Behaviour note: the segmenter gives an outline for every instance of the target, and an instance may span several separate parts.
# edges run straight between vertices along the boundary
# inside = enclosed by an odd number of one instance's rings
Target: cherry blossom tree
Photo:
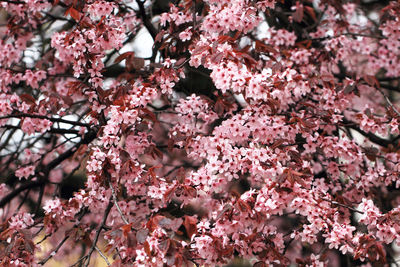
[[[238,262],[255,266],[399,266],[400,226],[400,104],[400,1],[368,0],[177,0],[171,1],[115,0],[0,0],[0,266],[39,266],[76,254],[76,261],[63,264],[77,266],[94,266],[94,257],[111,266],[221,266]],[[137,51],[137,46],[151,49],[152,54],[146,58]],[[150,44],[142,40],[147,33],[153,39]]]

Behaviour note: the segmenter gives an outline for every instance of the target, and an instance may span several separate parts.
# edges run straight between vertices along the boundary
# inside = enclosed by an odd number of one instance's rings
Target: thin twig
[[[75,264],[70,265],[70,267],[73,267],[77,265],[83,260],[89,256],[86,255],[82,256],[82,257],[78,259],[79,260],[74,263]]]
[[[47,261],[53,257],[67,240],[70,236],[68,235],[66,235],[56,248],[56,249],[51,252],[46,258],[39,262],[37,263],[40,265],[44,265]],[[82,213],[81,213],[77,219],[77,220],[74,225],[74,228],[78,226],[80,221],[86,213],[87,211],[87,209],[83,209]],[[45,235],[45,237],[40,241],[35,245],[37,245],[47,239],[50,235]],[[42,227],[40,231],[38,233],[44,228]]]
[[[400,113],[390,100],[388,96],[385,94],[381,88],[377,88],[384,97],[386,101],[388,104],[399,117],[400,115]]]
[[[111,265],[107,258],[96,245],[95,248],[96,250],[105,261],[107,265],[108,266],[110,266]]]
[[[36,243],[36,245],[38,245],[45,241],[50,235],[51,237],[51,234],[46,234],[41,240]]]
[[[127,220],[123,214],[121,209],[120,208],[118,204],[117,199],[114,188],[113,187],[111,181],[109,181],[109,185],[111,189],[112,193],[113,200],[116,207],[121,216],[121,217],[125,224],[129,224],[128,220]]]
[[[42,265],[43,265],[55,255],[62,246],[67,240],[69,237],[69,235],[66,235],[63,240],[59,243],[55,250],[54,250],[44,259],[37,264]]]
[[[85,265],[85,267],[89,266],[90,260],[92,254],[95,249],[97,242],[100,236],[100,234],[105,224],[112,207],[113,203],[111,199],[111,197],[108,204],[108,205],[105,210],[101,224],[96,232],[95,238],[93,242],[93,244],[87,256],[87,261]]]
[[[354,212],[361,213],[359,214],[363,214],[365,213],[349,206],[343,204],[336,201],[330,200],[331,199],[321,198],[322,200],[327,201],[335,205],[337,205],[348,209]]]

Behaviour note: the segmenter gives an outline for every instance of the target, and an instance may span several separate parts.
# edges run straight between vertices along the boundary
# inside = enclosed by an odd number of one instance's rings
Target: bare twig
[[[387,103],[393,110],[399,117],[400,115],[400,113],[390,100],[388,96],[385,94],[381,88],[377,88],[384,97]]]
[[[45,173],[49,173],[53,169],[65,160],[71,157],[77,150],[81,145],[88,144],[96,138],[96,131],[89,131],[85,136],[80,142],[68,150],[63,153],[48,164],[42,168],[35,170],[35,174],[41,171]],[[46,178],[33,181],[29,181],[23,184],[19,187],[15,189],[0,200],[0,207],[3,207],[5,205],[15,197],[25,190],[34,188],[42,185],[48,182]],[[14,178],[16,176],[13,174]]]
[[[365,213],[356,209],[341,203],[339,203],[339,202],[324,198],[321,198],[321,200],[327,201],[335,205],[337,205],[348,209],[354,212],[361,213],[359,214],[363,214]]]
[[[106,262],[107,266],[110,266],[111,265],[107,258],[97,246],[95,246],[96,251],[97,251],[104,260]]]
[[[116,207],[121,216],[122,219],[125,224],[129,224],[128,220],[125,217],[122,212],[122,211],[119,206],[118,203],[114,188],[113,187],[111,181],[109,181],[109,185],[111,189],[112,193],[113,200]]]
[[[93,244],[87,256],[83,257],[87,259],[87,261],[85,265],[85,267],[89,266],[91,256],[94,251],[102,230],[106,223],[107,219],[112,207],[113,203],[111,199],[111,197],[104,213],[102,222],[101,223],[96,232],[95,238],[93,242]]]
[[[62,246],[67,240],[69,237],[69,235],[66,235],[64,238],[52,252],[44,259],[37,264],[42,265],[43,265],[55,255]]]

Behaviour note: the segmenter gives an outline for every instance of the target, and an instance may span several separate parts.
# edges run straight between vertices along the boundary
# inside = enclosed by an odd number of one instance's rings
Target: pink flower
[[[17,170],[15,172],[16,177],[17,177],[21,180],[23,178],[25,178],[26,179],[35,174],[35,167],[31,165],[32,166],[28,166],[20,168]]]
[[[184,30],[184,31],[179,34],[179,38],[184,42],[191,39],[192,33],[191,31],[192,27],[188,27],[188,28]]]
[[[61,207],[62,207],[61,204],[60,200],[57,198],[58,199],[51,200],[47,200],[44,205],[43,208],[46,213],[50,213],[60,211]]]
[[[25,229],[32,225],[34,222],[34,221],[31,214],[30,213],[22,212],[18,212],[18,213],[10,218],[9,222],[10,228],[15,229]]]

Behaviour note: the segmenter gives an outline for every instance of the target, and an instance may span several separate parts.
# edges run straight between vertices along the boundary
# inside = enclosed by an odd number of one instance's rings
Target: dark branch
[[[144,2],[143,2],[140,0],[136,0],[137,3],[139,7],[139,14],[142,19],[144,25],[154,40],[157,34],[157,31],[153,24],[151,22],[151,18],[148,17],[145,10],[144,6]]]
[[[19,113],[17,114],[12,114],[5,116],[0,117],[0,119],[15,118],[22,118],[26,117],[42,119],[46,119],[53,122],[57,122],[69,124],[77,126],[81,126],[86,127],[88,128],[92,126],[91,124],[74,121],[58,118],[54,118],[36,114]]]
[[[79,134],[79,131],[74,129],[69,129],[55,128],[52,128],[46,132],[57,134]],[[3,125],[5,126],[0,126],[0,128],[11,129],[15,129],[20,130],[21,128],[20,126],[12,125]]]
[[[72,156],[80,146],[84,144],[88,144],[96,138],[97,132],[93,131],[89,131],[85,136],[80,142],[62,154],[58,157],[42,168],[36,168],[35,174],[39,174],[41,170],[47,174],[53,169],[65,160]],[[7,195],[2,199],[0,201],[0,206],[1,208],[22,192],[27,189],[31,189],[43,185],[48,182],[46,178],[42,177],[42,178],[35,181],[29,181],[23,184],[19,187],[15,189]],[[14,173],[10,179],[17,179]]]
[[[349,121],[344,119],[343,122],[344,122],[344,126],[352,129],[355,130],[364,136],[372,142],[379,145],[383,147],[387,147],[390,145],[394,145],[394,141],[392,140],[384,139],[379,137],[372,133],[368,132],[368,133],[359,128],[356,123]]]

